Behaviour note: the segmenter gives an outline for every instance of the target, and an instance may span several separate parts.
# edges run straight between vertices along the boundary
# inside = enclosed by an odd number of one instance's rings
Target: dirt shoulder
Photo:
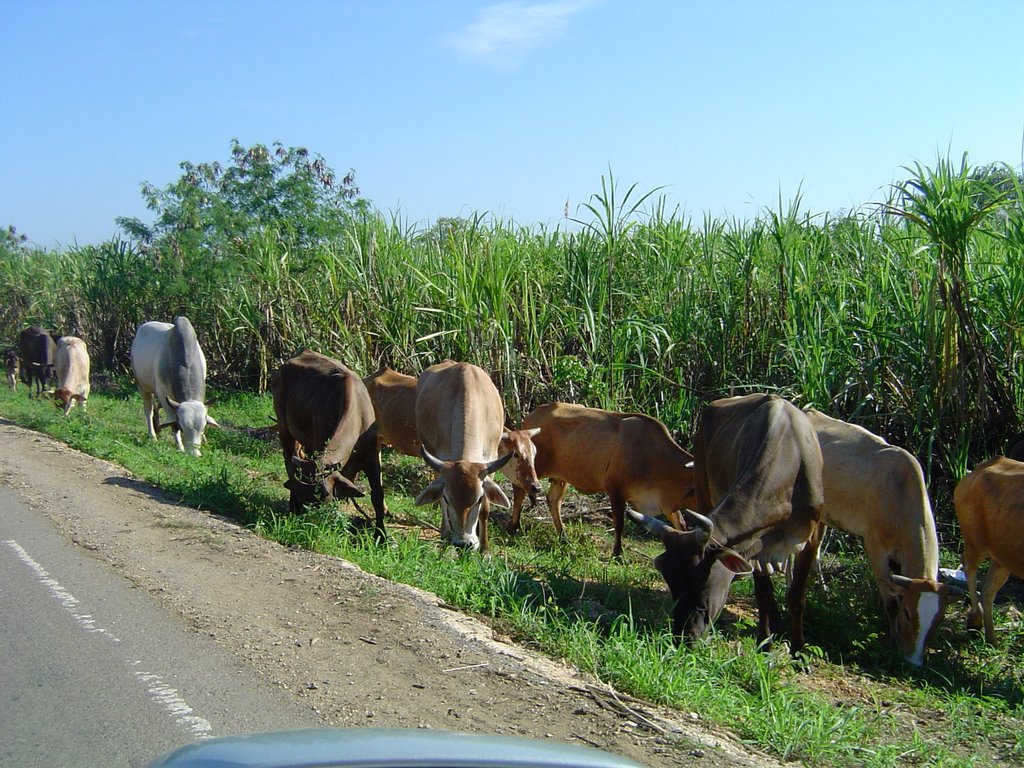
[[[0,420],[0,480],[30,507],[47,515],[78,545],[113,566],[197,631],[209,637],[318,714],[325,726],[431,728],[524,735],[599,747],[651,766],[772,766],[778,763],[704,727],[696,715],[689,719],[618,693],[593,678],[516,645],[498,641],[488,626],[445,607],[435,595],[369,575],[346,561],[286,547],[262,539],[230,521],[176,504],[114,465],[88,457],[42,435]]]

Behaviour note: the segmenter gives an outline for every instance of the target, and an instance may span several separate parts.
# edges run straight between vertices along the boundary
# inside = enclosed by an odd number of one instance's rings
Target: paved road
[[[0,486],[0,766],[137,766],[170,749],[200,739],[237,733],[321,725],[315,713],[291,701],[286,692],[266,686],[211,642],[189,631],[180,619],[162,611],[154,598],[125,581],[114,568],[97,561],[63,537],[49,521],[22,505],[9,490]]]

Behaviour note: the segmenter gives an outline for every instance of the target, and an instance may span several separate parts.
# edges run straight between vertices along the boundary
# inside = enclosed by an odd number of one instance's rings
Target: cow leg
[[[490,510],[490,501],[485,494],[481,500],[481,508],[478,520],[478,534],[480,545],[480,553],[487,553],[489,545],[488,525]]]
[[[154,423],[157,419],[156,411],[157,405],[153,393],[142,392],[143,407],[144,413],[144,417],[148,433],[153,440],[157,440],[157,435]]]
[[[986,641],[992,645],[996,645],[993,614],[993,602],[995,596],[1008,579],[1010,572],[1008,568],[993,559],[990,564],[983,586],[981,600]]]
[[[513,505],[511,514],[507,529],[508,534],[515,534],[519,529],[521,512],[526,496],[526,490],[518,485],[513,483]]]
[[[755,591],[755,598],[758,609],[758,641],[767,651],[771,646],[773,636],[777,634],[781,622],[774,594],[774,588],[771,576],[766,571],[754,571],[753,576]]]
[[[293,460],[296,453],[297,441],[285,426],[283,422],[279,421],[278,434],[287,475],[289,482],[295,480],[296,470]],[[289,512],[294,514],[303,512],[303,504],[297,492],[289,488]]]
[[[566,482],[561,480],[551,479],[547,495],[549,507],[555,529],[560,538],[564,535],[563,523],[560,512],[562,500],[566,490]]]
[[[790,651],[794,656],[801,651],[805,643],[803,627],[803,620],[806,602],[807,585],[810,574],[817,559],[822,536],[824,531],[824,526],[818,523],[803,548],[795,557],[790,582],[787,593],[787,608],[790,616],[791,628]]]
[[[610,497],[614,536],[614,542],[612,556],[614,558],[621,559],[622,555],[622,539],[624,527],[625,510],[626,504],[624,497],[617,493],[611,493]]]
[[[978,551],[967,542],[964,544],[963,567],[967,582],[967,591],[970,602],[970,611],[966,623],[967,629],[980,629],[983,624],[983,612],[979,600],[977,586],[977,578],[978,570],[985,556],[983,552]]]

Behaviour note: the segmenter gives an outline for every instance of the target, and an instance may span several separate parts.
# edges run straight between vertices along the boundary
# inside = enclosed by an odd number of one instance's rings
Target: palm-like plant
[[[972,173],[965,152],[958,168],[948,159],[939,158],[933,170],[916,163],[909,180],[895,186],[897,202],[883,205],[885,211],[900,217],[923,232],[936,256],[930,303],[937,315],[931,351],[936,355],[938,374],[936,400],[941,410],[940,417],[943,425],[952,417],[957,424],[966,424],[974,411],[986,434],[1000,434],[1006,424],[1016,424],[1013,399],[984,342],[971,296],[971,270],[970,257],[975,236],[989,216],[1003,205],[1006,195]]]

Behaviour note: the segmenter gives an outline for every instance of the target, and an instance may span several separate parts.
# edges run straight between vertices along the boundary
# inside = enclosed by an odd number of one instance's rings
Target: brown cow
[[[90,359],[85,342],[79,338],[71,336],[62,336],[57,345],[56,363],[57,377],[57,388],[53,395],[57,405],[63,409],[63,414],[67,416],[76,403],[85,411],[90,390]]]
[[[958,483],[954,491],[954,505],[964,544],[963,567],[967,577],[967,590],[971,605],[967,626],[974,629],[984,626],[986,642],[994,645],[996,640],[992,614],[994,597],[1011,573],[1024,578],[1024,462],[998,456],[981,464]],[[988,557],[991,561],[979,601],[977,590],[977,570]]]
[[[755,594],[759,612],[758,639],[765,642],[775,631],[777,616],[770,573],[784,565],[790,556],[804,547],[818,525],[824,501],[821,477],[823,460],[815,432],[803,411],[776,395],[756,394],[715,401],[704,408],[694,444],[695,482],[699,515],[690,514],[694,530],[677,531],[660,520],[630,512],[631,516],[661,538],[666,550],[654,560],[674,598],[673,629],[675,636],[695,639],[703,635],[724,605],[733,576],[754,570]],[[791,623],[791,651],[795,654],[804,646],[803,617],[807,576],[813,559],[797,560],[787,597]]]
[[[921,467],[911,454],[856,425],[832,418],[813,409],[807,409],[805,413],[816,431],[823,456],[822,480],[825,499],[822,523],[862,538],[873,574],[883,599],[893,639],[908,661],[918,666],[923,664],[927,639],[942,620],[950,597],[960,591],[938,582],[939,548],[935,524]]]
[[[12,390],[16,389],[20,370],[20,359],[16,350],[12,349],[5,350],[5,363],[8,386]]]
[[[376,515],[376,526],[379,533],[383,533],[384,502],[377,448],[377,435],[372,404],[361,379],[341,363],[316,352],[306,350],[299,355],[285,362],[272,378],[271,385],[279,437],[288,476],[285,486],[290,490],[290,511],[301,512],[306,504],[317,503],[327,498],[348,498],[364,496],[352,481],[358,471],[364,471],[371,489],[371,499]],[[301,444],[304,456],[297,455],[297,444]]]
[[[405,455],[420,457],[420,445],[416,429],[416,378],[383,366],[378,371],[363,379],[373,404],[378,426],[378,446],[390,445],[394,450]],[[524,488],[530,493],[539,493],[540,487],[534,467],[535,447],[531,439],[541,430],[537,429],[505,430],[502,434],[498,452],[500,456],[512,452],[513,458],[503,471],[516,488]]]
[[[387,366],[382,366],[377,372],[363,379],[372,403],[376,418],[378,433],[378,447],[390,446],[400,453],[416,457],[420,457],[420,446],[416,430],[416,416],[415,411],[417,378],[397,372]]]
[[[442,514],[441,533],[455,547],[486,551],[488,544],[487,525],[491,503],[508,508],[509,501],[502,489],[488,476],[504,466],[512,457],[511,452],[497,458],[503,430],[504,410],[500,395],[487,373],[475,365],[448,360],[423,370],[417,383],[416,416],[417,434],[421,442],[421,453],[428,467],[437,472],[437,477],[416,498],[416,506],[439,502]]]
[[[614,412],[573,404],[557,402],[539,406],[524,419],[523,427],[541,430],[532,440],[536,446],[535,470],[537,478],[550,478],[547,500],[556,531],[562,536],[561,503],[568,483],[582,493],[607,493],[610,499],[614,531],[613,557],[621,557],[626,503],[631,504],[642,513],[667,517],[679,528],[678,511],[693,502],[694,478],[692,456],[674,441],[663,423],[647,415]],[[512,533],[519,528],[521,511],[525,497],[533,489],[514,481],[514,500],[509,529]]]

